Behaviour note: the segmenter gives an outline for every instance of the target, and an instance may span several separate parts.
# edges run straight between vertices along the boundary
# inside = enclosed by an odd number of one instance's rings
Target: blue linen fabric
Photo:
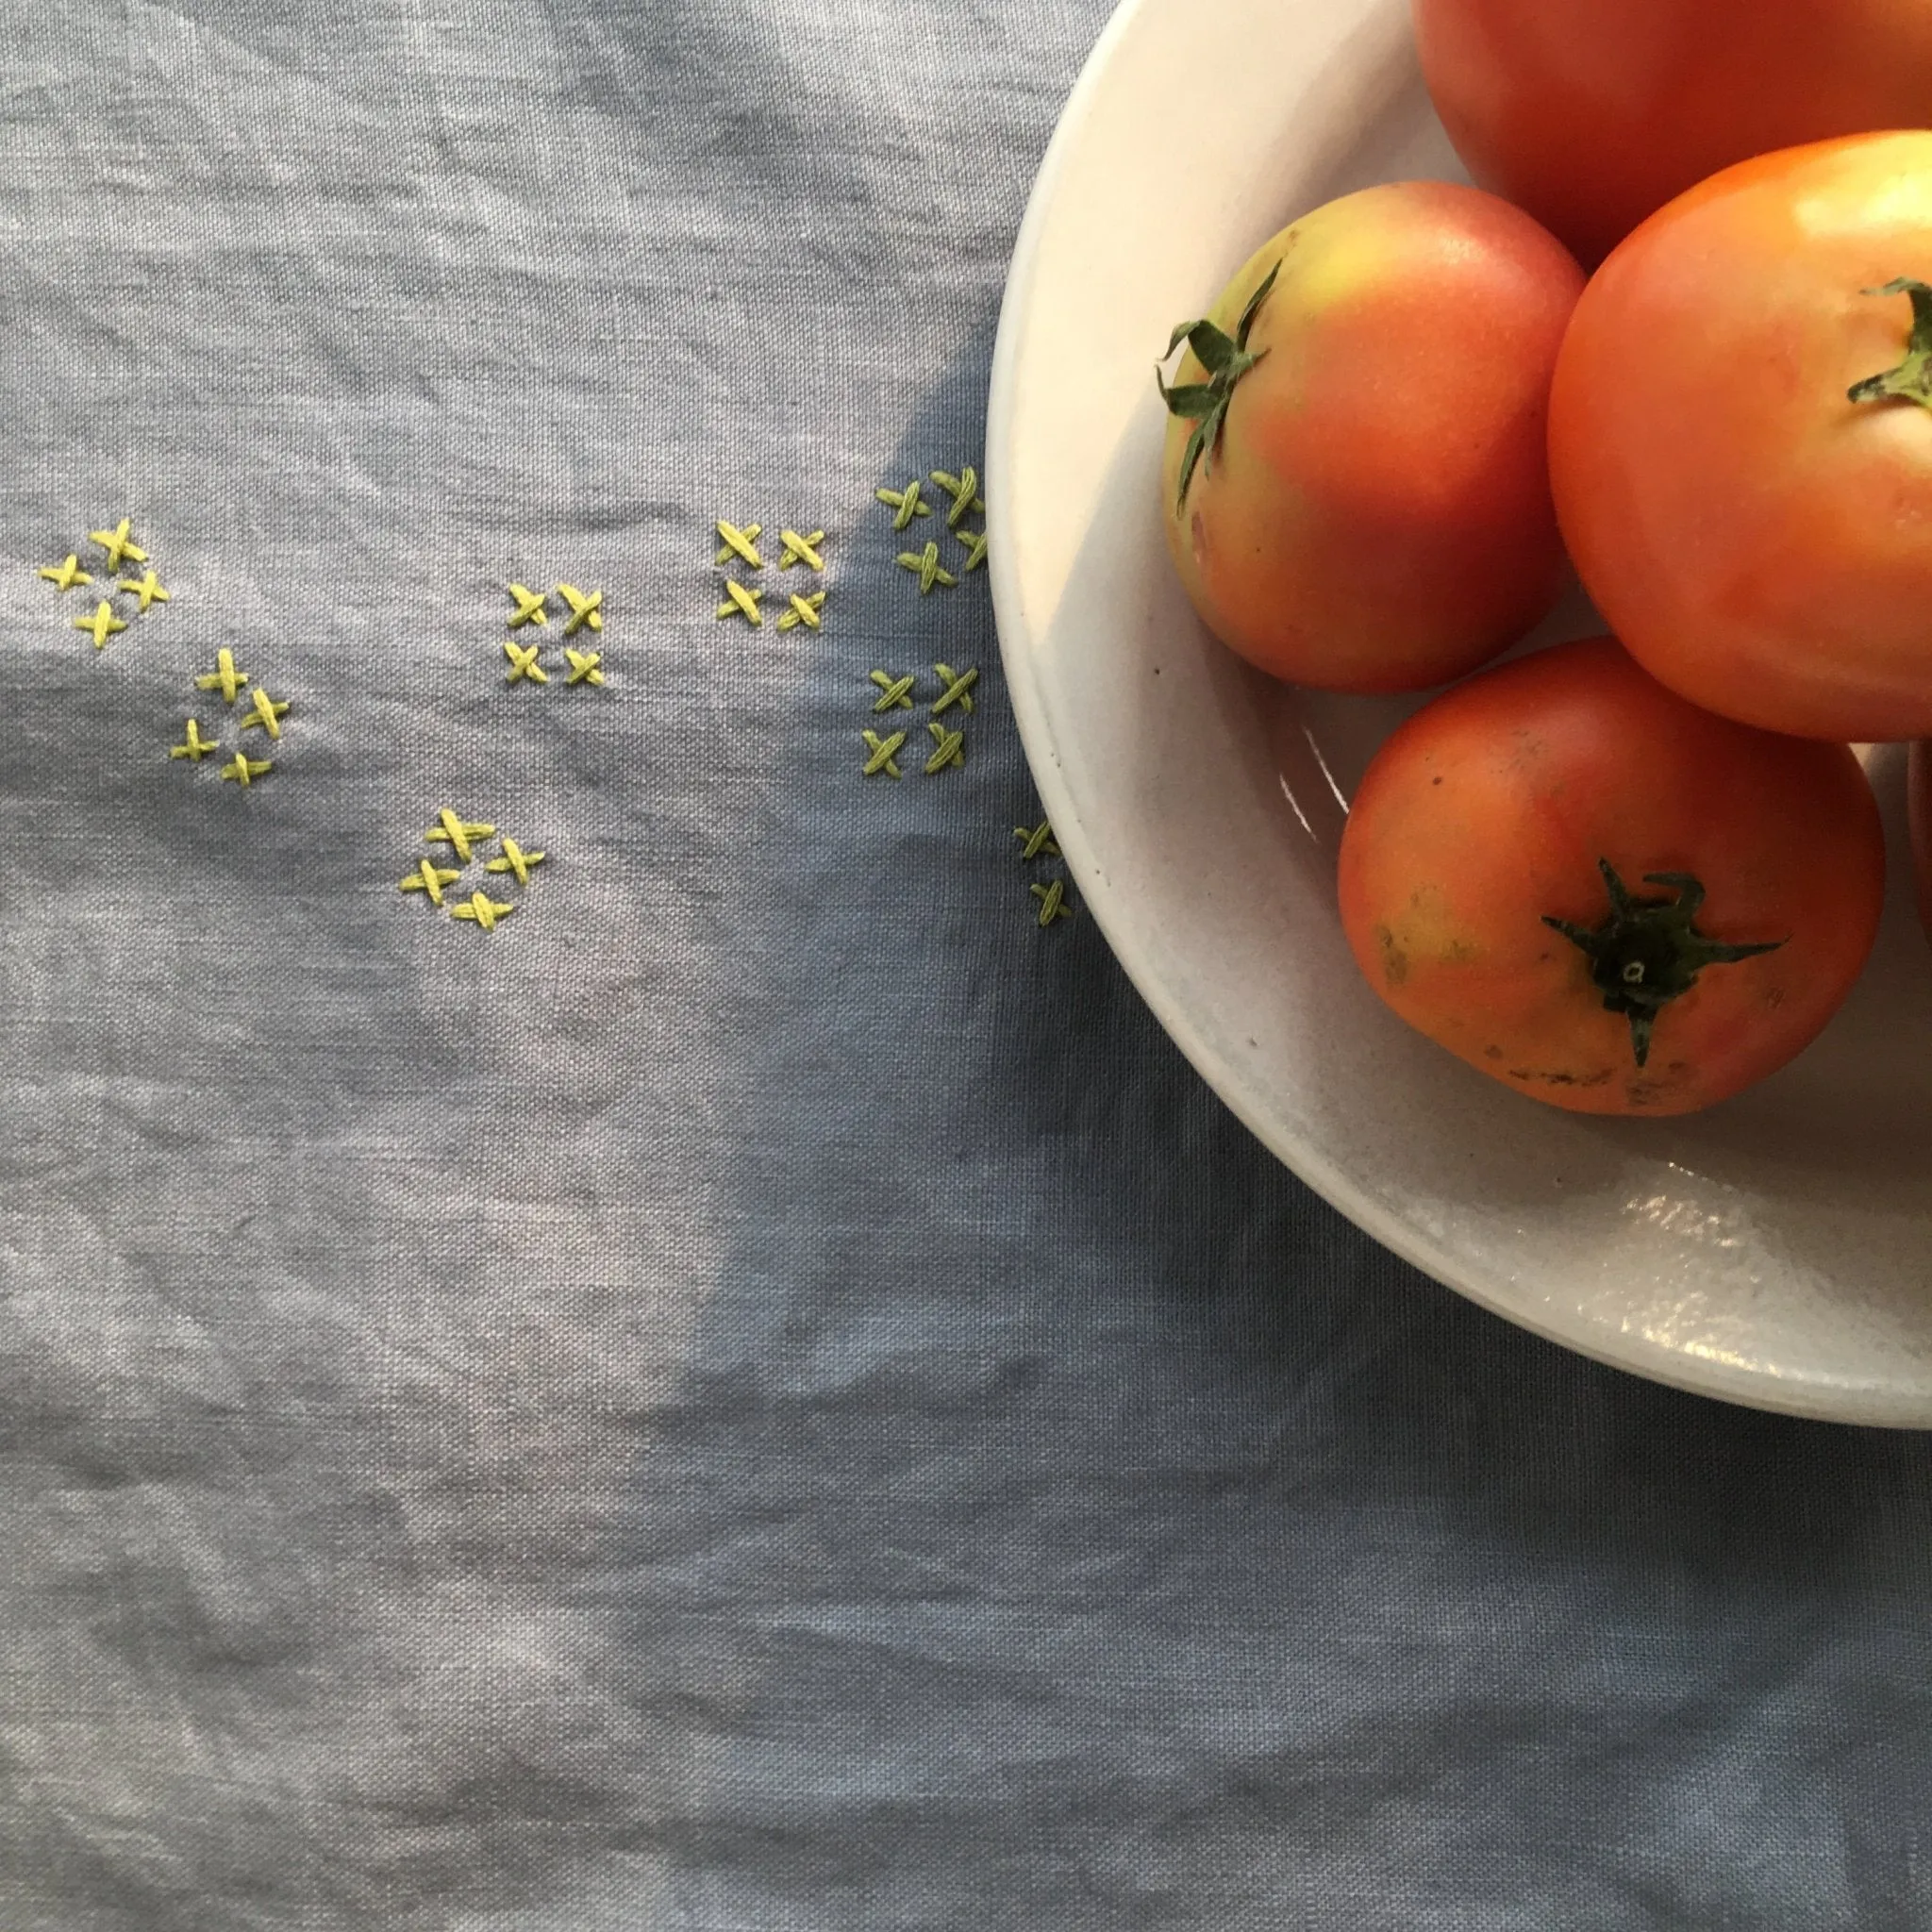
[[[1926,1748],[1932,1463],[1924,1442],[1735,1413],[1574,1360],[1470,1307],[1375,1249],[1269,1159],[1192,1076],[1080,916],[1042,932],[1013,829],[1036,813],[1001,687],[983,573],[922,599],[873,487],[977,458],[996,303],[1025,192],[1104,0],[54,0],[12,18],[1,98],[6,683],[0,954],[0,1924],[10,1932],[254,1932],[254,1928],[772,1932],[1912,1927],[1932,1924]],[[544,850],[515,913],[488,935],[396,889],[444,805]],[[823,629],[717,622],[716,518],[827,532]],[[606,685],[527,683],[506,683],[504,584],[602,587]],[[907,752],[923,754],[935,660],[982,670],[961,769],[863,778],[874,667],[922,676]],[[92,606],[34,574],[125,513],[175,594],[95,652],[71,623]],[[222,648],[291,708],[273,772],[246,790],[167,751],[191,713],[242,742],[203,673]],[[767,611],[814,580],[766,559]]]

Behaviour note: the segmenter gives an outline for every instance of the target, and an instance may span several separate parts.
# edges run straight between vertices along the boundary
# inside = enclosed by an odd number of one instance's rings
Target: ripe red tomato
[[[1848,748],[1758,732],[1699,709],[1657,684],[1609,638],[1554,647],[1483,674],[1432,702],[1395,732],[1373,760],[1352,805],[1340,855],[1340,904],[1348,943],[1372,988],[1405,1020],[1496,1081],[1571,1111],[1661,1116],[1690,1112],[1735,1093],[1786,1063],[1818,1034],[1857,978],[1876,933],[1884,888],[1883,831],[1868,781]]]
[[[1414,0],[1423,68],[1441,120],[1476,180],[1526,208],[1592,264],[1664,202],[1720,169],[1757,154],[1846,134],[1932,123],[1932,8],[1922,0]]]
[[[1932,132],[1833,142],[1757,158],[1725,171],[1660,211],[1611,256],[1579,304],[1558,364],[1551,406],[1551,469],[1561,522],[1579,573],[1609,625],[1655,675],[1697,703],[1770,729],[1846,741],[1932,736],[1932,289],[1895,278],[1932,272]]]
[[[1206,321],[1184,326],[1190,344],[1167,395],[1173,411],[1162,480],[1170,550],[1189,594],[1209,629],[1273,675],[1337,691],[1385,691],[1424,688],[1462,675],[1507,647],[1545,614],[1568,577],[1547,487],[1546,414],[1549,379],[1582,274],[1562,247],[1517,209],[1466,186],[1422,182],[1373,188],[1316,209],[1266,243],[1232,280]]]

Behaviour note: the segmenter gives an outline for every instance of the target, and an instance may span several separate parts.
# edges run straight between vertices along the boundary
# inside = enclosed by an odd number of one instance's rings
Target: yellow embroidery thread
[[[502,841],[503,855],[487,862],[486,871],[497,874],[512,873],[520,885],[528,885],[531,870],[544,861],[547,856],[543,851],[525,851],[512,838],[505,837]]]
[[[516,607],[507,620],[507,628],[517,629],[528,625],[547,625],[547,596],[545,592],[532,591],[521,583],[512,582],[506,587]]]
[[[236,702],[240,690],[250,683],[248,675],[237,671],[231,649],[222,648],[217,653],[217,668],[214,672],[196,676],[196,688],[207,691],[220,690],[227,706],[232,707]]]
[[[236,782],[245,789],[258,778],[272,770],[272,761],[268,759],[252,759],[239,750],[233,759],[222,769],[221,776],[224,781]]]
[[[69,554],[60,565],[42,567],[38,574],[42,578],[54,584],[58,591],[63,593],[77,586],[90,585],[93,582],[92,576],[80,568],[77,554]]]
[[[927,728],[935,742],[936,749],[924,767],[927,775],[936,774],[950,766],[963,766],[963,732],[949,729],[935,722],[929,722]]]
[[[910,674],[896,679],[883,670],[874,670],[869,674],[871,682],[880,689],[882,695],[872,708],[876,715],[896,708],[913,709],[910,693],[914,686],[916,674]]]
[[[896,559],[901,567],[919,575],[922,595],[929,594],[936,583],[949,588],[957,586],[958,579],[941,565],[937,541],[928,541],[922,554],[901,553]]]
[[[979,493],[979,478],[975,469],[968,464],[957,477],[942,471],[931,472],[931,479],[954,499],[947,520],[948,528],[955,531],[968,514],[983,513],[985,508],[984,499]]]
[[[941,715],[956,704],[967,714],[973,713],[974,707],[972,691],[980,675],[976,666],[958,673],[943,662],[935,662],[933,669],[945,688],[932,708],[934,716]]]
[[[190,758],[198,764],[205,757],[221,751],[220,741],[203,739],[197,720],[191,718],[186,723],[184,743],[170,747],[170,759]]]
[[[1013,835],[1023,842],[1022,860],[1029,861],[1043,855],[1057,857],[1060,856],[1060,850],[1053,834],[1050,822],[1043,819],[1037,827],[1016,826]]]
[[[988,551],[988,537],[984,531],[978,533],[965,532],[956,533],[968,553],[962,568],[962,574],[970,574],[985,566]]]
[[[440,908],[443,905],[443,888],[459,880],[460,870],[437,867],[430,858],[425,858],[415,871],[399,882],[399,889],[405,892],[424,892],[432,906]]]
[[[740,528],[721,519],[714,526],[723,545],[714,559],[719,566],[728,565],[735,555],[752,570],[764,569],[764,562],[756,546],[764,526],[755,524]]]
[[[474,855],[473,841],[488,840],[495,835],[495,826],[491,824],[461,821],[449,808],[439,811],[439,824],[424,833],[425,843],[448,843],[458,858],[465,866],[472,861]]]
[[[138,544],[131,536],[131,519],[124,518],[114,531],[97,530],[90,533],[90,541],[105,550],[109,569],[119,570],[124,563],[146,564],[149,560],[148,553]]]
[[[823,621],[820,614],[826,600],[826,592],[822,591],[808,597],[793,594],[789,597],[791,610],[777,621],[777,628],[782,631],[791,630],[802,624],[816,632],[821,629]]]
[[[904,531],[916,517],[931,515],[931,509],[923,500],[921,479],[914,478],[902,492],[882,487],[875,491],[876,500],[895,509],[893,527],[895,531]]]
[[[779,566],[782,571],[801,562],[814,572],[824,573],[824,565],[821,547],[825,540],[825,531],[818,530],[803,536],[789,528],[781,530],[781,541],[784,547]]]
[[[759,608],[759,601],[765,593],[762,590],[748,589],[733,579],[726,579],[725,588],[729,601],[717,606],[716,616],[720,621],[742,614],[754,627],[761,627],[763,621]]]
[[[595,686],[603,686],[607,680],[601,667],[602,656],[600,652],[584,652],[566,646],[566,654],[571,669],[566,681],[569,686],[586,683]]]
[[[604,592],[600,590],[586,593],[568,582],[558,582],[557,591],[568,607],[571,614],[563,628],[563,636],[568,637],[584,628],[600,632],[604,625],[603,606]]]
[[[895,755],[905,743],[908,735],[903,729],[884,738],[868,728],[862,735],[870,755],[863,768],[864,775],[873,776],[883,773],[895,780],[904,776],[895,759]]]
[[[250,714],[242,721],[241,729],[244,731],[256,728],[265,728],[270,740],[279,741],[281,735],[280,720],[291,708],[289,701],[274,701],[264,687],[257,686],[252,693]]]
[[[138,580],[122,580],[117,582],[116,589],[138,597],[138,614],[145,614],[156,602],[165,603],[171,601],[172,593],[159,581],[156,573],[150,568]]]
[[[1047,885],[1034,884],[1029,889],[1032,894],[1041,902],[1038,924],[1042,928],[1050,927],[1058,919],[1071,918],[1072,909],[1065,902],[1065,881],[1056,879]]]
[[[514,903],[492,901],[480,889],[467,901],[452,908],[451,915],[454,919],[475,923],[482,931],[489,932],[502,920],[511,915],[516,909]]]
[[[124,631],[128,627],[125,621],[116,616],[111,604],[103,600],[90,618],[73,620],[73,627],[92,636],[95,650],[104,649],[108,638]]]
[[[511,667],[505,680],[508,685],[525,681],[541,685],[548,682],[548,675],[539,663],[541,642],[522,647],[508,639],[503,642],[503,650]]]

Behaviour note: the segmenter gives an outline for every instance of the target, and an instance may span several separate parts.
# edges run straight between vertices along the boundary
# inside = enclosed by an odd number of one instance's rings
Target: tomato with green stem
[[[1170,418],[1160,489],[1169,547],[1184,587],[1209,630],[1274,677],[1337,691],[1391,691],[1426,688],[1466,673],[1516,641],[1546,613],[1569,578],[1547,485],[1546,414],[1550,374],[1583,277],[1567,251],[1518,209],[1465,185],[1413,181],[1370,189],[1319,208],[1265,243],[1234,277],[1208,315],[1176,327],[1166,353],[1181,356],[1172,379],[1156,375]]]
[[[1871,741],[1932,736],[1932,131],[1857,138],[1760,157],[1721,173],[1658,212],[1610,257],[1579,302],[1558,361],[1551,403],[1550,462],[1559,518],[1579,574],[1608,625],[1654,675],[1697,703],[1764,728],[1827,739]]]
[[[1576,1112],[1657,1116],[1690,1113],[1737,1092],[1780,1067],[1817,1036],[1857,980],[1877,932],[1885,874],[1883,834],[1870,786],[1850,749],[1754,730],[1696,708],[1659,685],[1610,639],[1557,646],[1482,674],[1437,699],[1399,727],[1374,758],[1353,801],[1340,854],[1339,895],[1344,933],[1368,984],[1403,1019],[1493,1079],[1533,1098]]]

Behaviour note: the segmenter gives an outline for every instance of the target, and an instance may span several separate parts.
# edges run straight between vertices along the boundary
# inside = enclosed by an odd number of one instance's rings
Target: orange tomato
[[[1817,1035],[1857,980],[1876,934],[1884,886],[1883,831],[1868,782],[1849,749],[1757,731],[1699,709],[1656,683],[1609,638],[1554,647],[1478,675],[1425,707],[1394,733],[1371,764],[1352,806],[1340,854],[1340,906],[1348,942],[1370,986],[1405,1021],[1511,1090],[1572,1111],[1660,1116],[1690,1112],[1737,1092],[1786,1063]]]
[[[1559,359],[1551,404],[1551,471],[1561,524],[1580,575],[1609,625],[1651,673],[1693,701],[1765,728],[1842,741],[1932,736],[1932,289],[1895,278],[1932,273],[1932,131],[1833,142],[1759,158],[1723,172],[1660,210],[1609,258],[1578,305]]]
[[[1432,97],[1455,145],[1478,182],[1524,207],[1592,264],[1666,201],[1720,169],[1758,154],[1837,136],[1932,123],[1932,8],[1922,0],[1414,0],[1419,50]]]
[[[1546,403],[1556,355],[1583,278],[1563,247],[1517,209],[1469,187],[1423,181],[1364,190],[1313,211],[1259,248],[1191,335],[1174,379],[1162,488],[1170,551],[1191,601],[1212,632],[1274,676],[1338,691],[1386,691],[1425,688],[1466,673],[1515,641],[1547,611],[1568,577],[1547,485]]]

